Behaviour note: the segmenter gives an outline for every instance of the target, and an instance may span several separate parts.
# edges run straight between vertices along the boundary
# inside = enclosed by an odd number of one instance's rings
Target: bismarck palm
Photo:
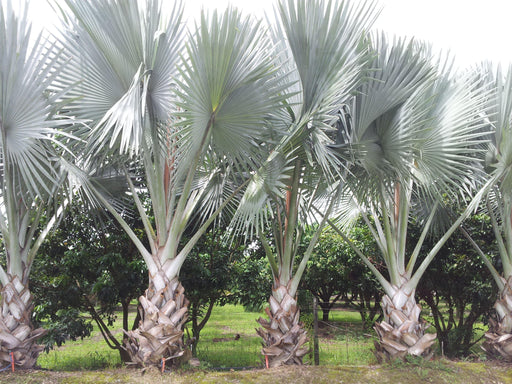
[[[70,137],[56,129],[66,122],[55,116],[57,102],[62,95],[55,92],[52,83],[60,72],[63,61],[59,51],[39,36],[33,42],[30,37],[30,26],[24,13],[19,16],[13,13],[10,1],[0,4],[0,229],[2,245],[4,249],[5,267],[0,267],[1,297],[0,330],[0,365],[11,364],[11,351],[17,366],[31,369],[43,347],[36,344],[36,340],[45,333],[43,329],[34,329],[31,321],[33,305],[29,285],[29,275],[33,261],[42,242],[62,212],[62,205],[67,201],[60,192],[66,179],[60,156],[65,152],[65,143]]]
[[[249,169],[261,136],[266,133],[265,120],[277,102],[278,84],[270,58],[272,46],[251,20],[242,18],[239,12],[230,8],[223,14],[202,15],[200,23],[185,45],[181,7],[177,4],[166,21],[159,1],[147,1],[143,7],[131,0],[91,1],[66,0],[67,5],[77,21],[71,25],[65,42],[72,57],[65,80],[80,81],[81,86],[75,89],[76,101],[71,104],[70,112],[91,121],[90,156],[83,164],[93,165],[108,152],[129,162],[121,167],[143,223],[149,246],[148,250],[115,209],[111,199],[100,192],[100,185],[96,189],[96,196],[117,219],[137,246],[149,269],[149,287],[140,300],[141,321],[138,329],[127,334],[125,347],[131,355],[131,362],[139,365],[158,364],[164,359],[172,359],[183,354],[182,327],[186,319],[187,303],[179,277],[180,268],[193,246],[232,198],[215,180],[228,184],[217,173],[240,176]],[[209,195],[208,214],[187,243],[180,248],[180,238],[203,200]],[[135,162],[143,170],[142,185],[135,185],[127,169]],[[154,222],[144,204],[140,193],[149,193]],[[233,165],[242,172],[228,172]],[[205,169],[212,171],[205,176]]]

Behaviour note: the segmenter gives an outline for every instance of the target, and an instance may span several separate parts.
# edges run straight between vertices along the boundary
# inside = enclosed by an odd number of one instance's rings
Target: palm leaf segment
[[[370,187],[377,194],[384,177],[388,183],[402,177],[406,179],[410,177],[414,143],[417,139],[418,126],[425,118],[423,109],[402,108],[415,92],[419,95],[433,79],[434,69],[424,55],[420,44],[399,40],[390,43],[385,35],[372,35],[371,44],[376,55],[370,67],[374,69],[369,75],[369,79],[360,87],[356,96],[348,103],[351,119],[345,123],[339,121],[349,136],[343,139],[336,145],[340,156],[353,164],[350,170],[356,177],[352,180],[358,180],[363,177],[361,196],[369,195],[366,190]],[[357,191],[357,184],[351,187]]]
[[[180,134],[183,138],[182,143],[189,153],[197,153],[198,148],[210,146],[217,156],[229,156],[238,164],[248,164],[256,149],[268,133],[267,120],[282,98],[277,95],[283,91],[279,83],[279,76],[275,74],[275,64],[270,58],[269,53],[273,51],[273,44],[263,32],[258,23],[254,23],[250,18],[242,18],[240,12],[230,7],[221,17],[216,11],[210,16],[202,12],[201,24],[197,26],[193,44],[187,44],[187,52],[180,73],[178,92],[180,99],[179,105],[182,109],[180,127]]]
[[[479,129],[483,125],[476,110],[481,109],[485,94],[472,75],[454,76],[449,66],[441,63],[435,66],[430,61],[430,48],[424,44],[399,40],[389,44],[385,35],[372,38],[377,54],[373,67],[378,69],[371,75],[371,79],[362,86],[350,105],[353,116],[351,138],[348,145],[343,143],[339,145],[341,157],[351,150],[355,165],[351,170],[358,177],[353,180],[362,180],[363,190],[359,196],[367,195],[371,201],[381,193],[382,185],[392,186],[397,180],[406,186],[412,181],[429,196],[452,190],[454,186],[466,185],[473,176],[469,165],[482,142]],[[367,194],[368,186],[372,192]],[[355,184],[352,189],[357,191]]]
[[[52,144],[58,145],[55,128],[69,123],[55,116],[54,105],[61,94],[49,89],[64,62],[56,46],[44,41],[41,35],[30,41],[30,28],[25,13],[20,19],[13,13],[8,0],[5,12],[3,7],[0,16],[0,26],[2,33],[0,37],[0,68],[2,75],[0,82],[0,157],[2,173],[3,199],[6,200],[5,191],[6,187],[16,192],[16,198],[33,198],[38,195],[48,196],[53,190],[52,186],[59,177],[54,167],[56,162],[55,151]]]
[[[158,0],[145,2],[145,6],[139,6],[138,2],[117,0],[84,2],[71,0],[65,1],[72,13],[68,17],[68,47],[73,58],[68,67],[68,79],[79,81],[80,85],[69,95],[76,97],[77,101],[70,106],[71,113],[91,121],[93,125],[91,141],[96,148],[114,148],[117,152],[137,154],[146,146],[145,135],[153,139],[158,136],[156,121],[165,122],[169,117],[169,112],[173,110],[172,94],[174,74],[182,44],[181,10],[179,3],[175,3],[168,20],[164,20]],[[154,141],[157,146],[154,151],[158,151],[158,141]]]

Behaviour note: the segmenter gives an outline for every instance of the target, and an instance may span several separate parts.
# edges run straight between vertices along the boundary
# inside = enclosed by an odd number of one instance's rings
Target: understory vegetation
[[[210,319],[201,333],[201,341],[196,349],[200,369],[217,370],[264,368],[264,362],[261,352],[261,342],[254,329],[258,317],[263,316],[263,312],[249,312],[239,305],[228,304],[224,306],[217,306],[213,309]],[[374,332],[363,328],[360,314],[355,310],[337,309],[330,311],[328,322],[319,321],[319,339],[320,365],[375,365],[377,362],[372,352],[373,343],[376,338]],[[70,341],[39,356],[38,363],[43,370],[62,371],[93,370],[119,367],[121,363],[118,352],[107,346],[96,326],[90,337],[75,341]],[[303,320],[310,333],[310,346],[313,351],[312,323],[313,319],[312,314],[303,314]],[[477,344],[472,349],[472,354],[467,360],[486,359]],[[311,352],[305,359],[306,364],[313,365],[313,357]],[[119,329],[121,317],[113,325],[112,329]],[[133,307],[130,314],[131,320],[136,315]],[[188,364],[184,364],[183,370],[191,369]]]
[[[409,358],[405,361],[398,361],[378,366],[371,350],[375,335],[363,329],[360,315],[357,311],[338,308],[330,311],[328,322],[320,321],[319,333],[320,351],[320,366],[315,368],[311,354],[305,360],[308,366],[303,367],[264,369],[264,362],[261,353],[261,343],[254,330],[255,320],[263,313],[246,311],[242,306],[228,304],[213,308],[210,320],[203,330],[198,349],[199,366],[184,365],[178,370],[162,372],[154,367],[142,374],[140,370],[121,367],[119,353],[107,347],[96,326],[91,336],[80,340],[67,342],[63,345],[40,355],[38,360],[41,370],[6,372],[0,373],[0,383],[111,383],[115,382],[132,383],[161,383],[165,382],[182,383],[261,383],[265,382],[324,383],[340,382],[347,383],[396,383],[400,382],[417,383],[506,383],[512,381],[512,373],[505,364],[463,360],[456,361],[438,357],[430,361],[419,358]],[[472,359],[483,359],[483,355],[476,346],[473,350]],[[309,313],[302,316],[309,329],[313,318]],[[120,313],[112,328],[121,328]],[[133,305],[130,311],[130,320],[135,315]]]

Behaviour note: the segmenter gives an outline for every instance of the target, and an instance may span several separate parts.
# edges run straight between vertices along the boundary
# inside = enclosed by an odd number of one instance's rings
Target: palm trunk
[[[9,282],[2,287],[1,294],[0,337],[0,367],[10,366],[13,358],[16,366],[24,369],[33,368],[35,365],[39,354],[44,348],[43,346],[36,344],[36,340],[45,334],[47,331],[41,328],[35,329],[30,320],[33,308],[32,297],[28,287],[28,282],[22,281],[16,276],[9,276]]]
[[[142,366],[158,365],[162,363],[162,359],[166,359],[166,365],[177,364],[177,358],[184,354],[183,331],[183,325],[187,319],[188,301],[185,297],[183,287],[176,276],[170,280],[163,271],[158,271],[156,278],[150,276],[150,284],[144,295],[139,298],[139,312],[141,320],[137,329],[127,332],[124,347],[131,356],[131,364]]]
[[[394,286],[395,290],[394,294],[391,298],[387,295],[383,296],[381,304],[384,314],[384,321],[380,323],[375,323],[374,327],[379,337],[379,341],[375,343],[375,354],[379,362],[399,358],[403,359],[408,355],[421,356],[429,358],[433,355],[430,349],[436,338],[436,334],[426,333],[425,332],[429,325],[420,319],[421,307],[416,303],[414,295],[415,290],[408,291],[403,288],[405,283],[401,288]]]
[[[268,366],[275,367],[285,365],[303,365],[302,359],[309,351],[308,346],[303,346],[308,342],[307,333],[299,319],[300,313],[296,299],[289,294],[286,286],[280,285],[277,289],[273,288],[272,295],[269,300],[269,307],[265,310],[270,319],[268,320],[259,317],[258,322],[263,328],[257,329],[257,333],[263,338],[263,345],[262,354],[268,358]]]
[[[507,281],[503,280],[505,284],[504,287],[501,291],[498,299],[495,304],[497,319],[489,318],[489,330],[485,335],[485,340],[482,347],[491,358],[501,357],[507,361],[512,361],[512,276],[510,276]]]

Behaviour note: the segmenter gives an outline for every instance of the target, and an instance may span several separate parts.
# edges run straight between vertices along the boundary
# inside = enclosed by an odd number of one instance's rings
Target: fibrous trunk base
[[[497,319],[489,318],[489,330],[485,335],[485,340],[482,347],[490,358],[500,358],[512,363],[512,275],[506,282],[504,289],[501,291],[500,296],[495,304],[495,306],[497,313]]]
[[[425,332],[429,325],[425,322],[419,319],[421,308],[415,301],[414,296],[414,292],[407,294],[398,288],[392,299],[387,295],[384,296],[381,303],[384,313],[385,320],[380,323],[376,323],[374,327],[379,337],[379,341],[374,343],[376,349],[374,353],[379,362],[397,359],[405,359],[407,355],[422,356],[428,359],[432,357],[431,347],[436,338],[436,334],[426,333]]]
[[[185,297],[183,287],[177,277],[167,282],[163,289],[155,290],[153,284],[146,290],[145,294],[139,298],[139,311],[141,319],[138,328],[133,331],[125,332],[126,336],[123,346],[132,359],[129,364],[142,367],[162,365],[164,359],[167,366],[178,364],[176,359],[184,354],[183,331],[183,325],[187,319],[188,301]]]
[[[24,284],[16,277],[11,277],[11,281],[2,288],[1,295],[1,300],[2,310],[0,318],[0,367],[10,366],[14,360],[15,367],[26,369],[34,367],[40,352],[45,348],[36,343],[37,339],[44,335],[47,331],[41,328],[35,330],[30,320],[33,307],[31,294],[28,288],[28,284]]]
[[[309,349],[305,344],[308,340],[307,333],[303,325],[299,320],[300,312],[295,298],[288,294],[288,290],[285,286],[281,286],[273,290],[273,294],[269,300],[270,307],[265,310],[270,320],[260,318],[256,321],[263,327],[256,330],[263,340],[263,345],[262,354],[266,357],[269,367],[275,367],[283,365],[302,365],[304,356],[308,353]]]

